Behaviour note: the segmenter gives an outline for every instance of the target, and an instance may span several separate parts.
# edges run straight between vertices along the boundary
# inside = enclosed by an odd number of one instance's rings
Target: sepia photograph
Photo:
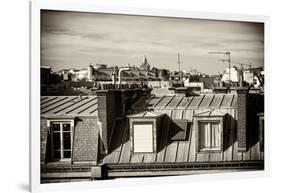
[[[139,15],[51,10],[40,9],[40,119],[40,184],[50,183],[107,180],[114,180],[118,178],[146,178],[185,175],[203,175],[215,173],[226,173],[264,170],[264,123],[264,87],[265,83],[264,66],[265,61],[264,22],[254,22]]]

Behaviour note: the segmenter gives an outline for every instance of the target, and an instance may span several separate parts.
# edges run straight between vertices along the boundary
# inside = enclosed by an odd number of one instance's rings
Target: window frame
[[[148,111],[144,111],[144,112],[137,113],[135,114],[127,115],[129,127],[130,143],[130,152],[133,154],[152,154],[157,153],[158,149],[158,137],[160,134],[160,128],[162,124],[161,119],[162,121],[162,117],[166,114],[163,114],[158,112],[152,113]],[[149,123],[152,124],[152,130],[153,148],[153,152],[134,152],[134,142],[133,125],[136,124],[143,124]]]
[[[199,147],[198,147],[200,152],[209,151],[220,151],[221,149],[220,150],[221,144],[221,136],[219,136],[219,147],[217,148],[212,147],[206,148],[207,147],[203,148],[201,146],[201,138],[200,140],[201,133],[200,135],[201,129],[200,124],[203,123],[208,124],[208,129],[212,129],[211,125],[214,124],[218,124],[219,130],[219,134],[221,131],[221,126],[220,121],[216,120],[208,121],[209,120],[204,120],[202,121],[198,121],[198,135],[199,137],[198,142]],[[210,135],[211,140],[209,141],[212,141],[212,135]]]
[[[223,151],[224,143],[223,133],[224,129],[224,117],[222,116],[216,116],[212,117],[196,117],[196,119],[195,123],[196,123],[195,127],[196,133],[195,132],[196,141],[195,139],[196,147],[196,152],[199,153],[214,153],[218,152],[218,153]],[[218,123],[219,125],[219,133],[220,135],[219,148],[206,148],[202,149],[200,146],[200,123]]]
[[[72,160],[73,152],[73,136],[74,124],[74,120],[64,119],[55,119],[53,120],[48,120],[47,123],[48,129],[49,127],[50,143],[51,161],[54,162],[69,162]],[[70,158],[64,158],[63,154],[64,150],[63,145],[63,124],[69,124],[70,126],[70,131],[69,129],[70,135]],[[60,159],[54,158],[54,153],[53,140],[54,142],[53,135],[53,124],[59,124],[60,126],[60,131],[58,131],[60,134],[60,151],[61,157]]]

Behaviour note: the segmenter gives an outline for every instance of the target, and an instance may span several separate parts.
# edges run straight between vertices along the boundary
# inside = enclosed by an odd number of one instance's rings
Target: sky
[[[227,62],[220,61],[220,59],[227,59],[226,55],[220,55],[210,54],[207,52],[223,52],[229,50],[231,53],[231,61],[250,64],[254,67],[264,66],[264,25],[259,23],[206,20],[180,18],[158,17],[123,15],[96,13],[88,13],[45,10],[41,12],[41,66],[49,66],[55,71],[63,69],[74,68],[79,69],[86,68],[90,64],[102,63],[111,66],[126,66],[127,64],[138,66],[142,63],[144,55],[146,56],[150,65],[159,68],[165,68],[173,71],[178,69],[177,58],[180,52],[181,66],[181,70],[189,71],[195,69],[203,73],[212,74],[222,73],[227,67]]]

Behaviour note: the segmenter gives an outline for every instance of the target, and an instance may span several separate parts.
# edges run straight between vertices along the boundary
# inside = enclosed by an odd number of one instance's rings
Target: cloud
[[[246,60],[252,60],[252,64],[263,59],[264,42],[263,35],[263,25],[258,23],[235,22],[177,18],[134,16],[107,14],[81,13],[77,12],[47,11],[43,11],[41,19],[41,52],[42,58],[41,63],[45,65],[52,62],[52,68],[58,69],[62,68],[73,67],[82,68],[92,62],[97,62],[108,63],[114,65],[125,65],[129,62],[133,65],[139,65],[143,54],[147,55],[151,63],[157,64],[157,67],[176,69],[176,60],[177,52],[180,52],[183,60],[186,61],[185,66],[201,69],[206,72],[212,73],[225,70],[218,64],[218,58],[208,55],[208,51],[218,51],[231,50],[234,58]]]

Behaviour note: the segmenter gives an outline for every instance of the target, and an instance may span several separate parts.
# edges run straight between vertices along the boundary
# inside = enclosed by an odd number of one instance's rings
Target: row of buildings
[[[46,85],[52,83],[56,83],[64,81],[83,82],[92,82],[104,84],[112,83],[114,84],[123,82],[126,84],[140,84],[145,82],[149,84],[150,87],[167,87],[165,86],[178,87],[183,86],[187,87],[191,84],[193,86],[195,81],[201,87],[209,89],[213,87],[224,86],[230,84],[233,86],[251,85],[255,87],[263,86],[263,68],[259,68],[242,70],[235,66],[226,69],[223,74],[210,76],[199,72],[195,70],[189,72],[181,71],[170,71],[166,69],[159,69],[150,65],[146,57],[144,56],[142,63],[139,67],[128,65],[124,67],[117,67],[119,66],[109,67],[105,64],[101,64],[89,65],[87,69],[66,69],[60,70],[51,74],[50,68],[46,67],[41,67],[41,73],[42,79],[41,84]],[[55,79],[55,81],[49,81]]]
[[[222,81],[224,75],[211,77],[197,72],[191,73],[162,71],[151,67],[145,57],[141,67],[128,66],[124,68],[112,67],[102,64],[88,67],[88,69],[80,70],[69,69],[54,73],[47,67],[41,67],[41,123],[40,132],[41,183],[82,181],[86,180],[105,179],[123,177],[176,175],[259,170],[264,170],[264,97],[263,92],[258,92],[253,84],[239,84],[240,78],[230,88],[225,85],[230,80]],[[165,87],[164,93],[160,93],[161,87]],[[209,88],[214,88],[209,92],[202,92]],[[235,73],[231,70],[232,78],[235,78]],[[258,76],[258,71],[251,71]]]
[[[245,87],[236,88],[233,93],[225,92],[210,94],[188,95],[180,92],[170,95],[159,95],[151,94],[152,89],[135,86],[134,88],[120,89],[113,88],[97,90],[93,95],[83,96],[41,96],[41,183],[60,182],[115,178],[120,177],[157,176],[242,171],[262,170],[264,166],[264,94],[251,92],[251,88]]]

